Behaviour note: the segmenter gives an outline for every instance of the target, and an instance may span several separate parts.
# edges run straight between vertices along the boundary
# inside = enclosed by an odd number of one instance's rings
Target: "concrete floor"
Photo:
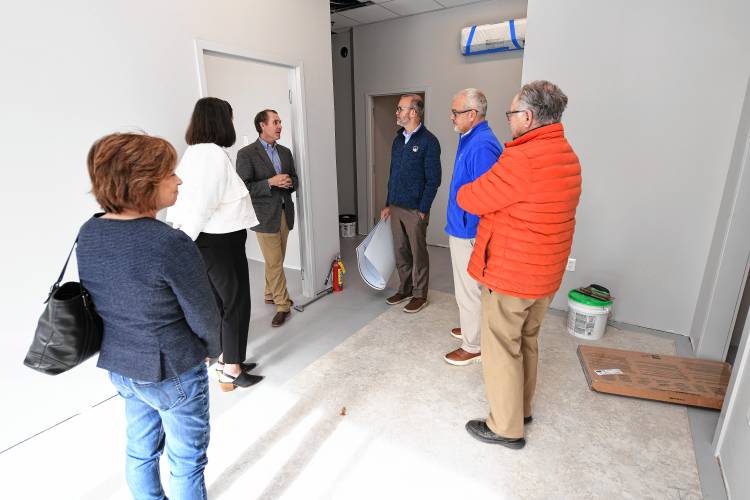
[[[259,363],[258,372],[267,377],[255,390],[272,391],[292,378],[390,307],[383,301],[393,290],[375,291],[366,286],[359,277],[354,256],[355,245],[362,238],[342,239],[342,255],[348,271],[344,291],[324,297],[301,312],[294,311],[288,322],[280,328],[271,328],[270,323],[275,307],[262,303],[263,264],[250,261],[250,272],[252,292],[252,315],[248,354],[250,359]],[[0,467],[10,477],[4,491],[20,494],[34,477],[39,470],[53,470],[60,480],[66,482],[77,498],[119,498],[112,488],[122,483],[122,470],[115,470],[103,459],[111,454],[122,454],[122,429],[113,427],[117,422],[101,424],[102,420],[122,419],[118,398],[112,398],[0,455]],[[705,499],[724,500],[726,495],[716,462],[711,453],[711,443],[719,412],[689,408],[689,416],[703,495]],[[430,289],[453,293],[452,275],[448,248],[434,247],[430,248],[431,266]],[[232,408],[243,408],[243,398],[250,392],[239,390],[229,393],[221,393],[216,386],[211,388],[212,421],[224,421],[233,414]],[[288,271],[289,290],[296,303],[302,303],[299,272]],[[686,337],[650,331],[655,334],[676,340],[678,355],[690,355],[690,344]],[[68,450],[76,450],[75,458],[60,453]],[[58,483],[51,476],[48,487]],[[100,431],[93,430],[98,424]]]
[[[253,309],[249,349],[250,357],[261,365],[260,371],[274,383],[283,384],[390,307],[383,301],[398,283],[393,278],[389,283],[390,289],[380,292],[371,289],[361,279],[356,268],[355,247],[365,237],[341,238],[341,252],[347,271],[345,278],[345,291],[327,296],[310,305],[301,313],[294,311],[289,323],[278,329],[271,329],[269,325],[274,312],[273,306],[262,304],[262,263],[251,261],[250,268],[253,299]],[[712,442],[719,416],[719,411],[688,407],[688,412],[703,496],[707,500],[725,500],[727,496],[716,460],[713,456]],[[430,289],[453,293],[453,282],[449,249],[430,245]],[[692,356],[692,349],[688,337],[635,327],[628,328],[675,340],[679,356]],[[213,412],[227,411],[242,394],[239,390],[229,397],[214,393],[211,403]],[[299,272],[287,270],[290,293],[297,303],[303,303]],[[553,314],[565,315],[564,311],[552,311]],[[299,322],[304,322],[305,328],[298,328]]]

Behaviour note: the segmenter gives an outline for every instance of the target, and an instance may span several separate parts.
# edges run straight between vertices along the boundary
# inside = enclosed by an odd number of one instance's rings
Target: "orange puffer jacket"
[[[465,211],[481,216],[468,271],[473,278],[493,291],[523,298],[542,298],[554,294],[560,286],[572,245],[575,223],[575,214],[581,192],[581,172],[579,159],[565,138],[562,124],[558,123],[534,129],[509,143],[496,164],[477,180],[462,187],[457,194],[457,202]]]

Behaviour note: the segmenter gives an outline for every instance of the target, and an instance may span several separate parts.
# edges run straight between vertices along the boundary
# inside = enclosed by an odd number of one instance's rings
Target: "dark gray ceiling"
[[[333,13],[340,12],[357,8],[372,4],[372,1],[346,0],[329,0],[330,7],[330,11],[333,15]]]

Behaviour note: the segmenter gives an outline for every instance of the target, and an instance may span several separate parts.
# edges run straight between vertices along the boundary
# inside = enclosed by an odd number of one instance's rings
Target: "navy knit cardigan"
[[[210,286],[202,258],[194,242],[184,233],[156,219],[115,220],[93,217],[84,224],[79,233],[77,256],[80,280],[90,293],[95,307],[102,318],[104,326],[102,344],[97,366],[133,379],[149,382],[156,382],[179,375],[203,361],[206,356],[216,357],[220,352],[220,318],[217,303]]]

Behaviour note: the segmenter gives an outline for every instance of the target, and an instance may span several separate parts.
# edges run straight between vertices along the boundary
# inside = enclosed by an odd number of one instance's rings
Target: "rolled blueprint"
[[[380,221],[356,249],[359,272],[365,282],[371,287],[377,290],[383,290],[395,268],[395,255],[393,245],[393,239],[390,224],[390,218]]]

